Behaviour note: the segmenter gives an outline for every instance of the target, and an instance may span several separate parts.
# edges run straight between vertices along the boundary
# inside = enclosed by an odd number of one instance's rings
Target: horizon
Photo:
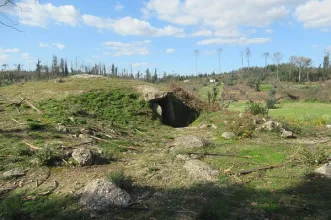
[[[247,66],[247,60],[242,66],[240,53],[248,47],[253,51],[250,60],[250,66],[265,66],[265,61],[262,55],[265,52],[273,53],[280,52],[284,55],[283,63],[287,63],[291,56],[304,56],[312,58],[315,68],[323,63],[323,57],[326,51],[331,50],[331,44],[328,39],[331,31],[331,15],[327,10],[331,5],[331,0],[324,0],[320,1],[310,0],[299,1],[295,0],[255,1],[250,0],[229,2],[216,0],[207,0],[203,1],[193,0],[173,0],[169,1],[153,0],[132,2],[128,0],[116,1],[100,1],[96,4],[92,4],[82,1],[53,1],[41,1],[37,3],[33,0],[22,0],[15,3],[25,10],[21,11],[16,7],[9,5],[0,8],[0,12],[4,13],[9,18],[3,17],[0,21],[11,24],[21,32],[9,27],[0,26],[3,38],[0,44],[0,64],[24,64],[23,69],[34,70],[37,58],[41,60],[43,65],[51,65],[52,55],[67,59],[70,67],[71,62],[75,63],[92,65],[102,63],[108,67],[114,63],[120,69],[133,69],[134,73],[156,68],[160,74],[164,72],[182,75],[191,75],[196,73],[196,58],[194,54],[195,48],[201,52],[198,58],[198,73],[220,73],[218,49],[222,48],[221,59],[221,72],[227,72]],[[1,6],[6,0],[0,0]],[[270,57],[269,64],[274,63]]]

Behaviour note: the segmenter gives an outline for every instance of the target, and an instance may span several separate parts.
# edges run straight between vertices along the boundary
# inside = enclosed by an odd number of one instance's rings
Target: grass
[[[24,106],[19,114],[15,108],[9,108],[0,115],[2,126],[0,130],[0,170],[5,171],[15,167],[23,167],[28,169],[27,176],[13,180],[0,180],[0,185],[9,186],[22,180],[26,185],[4,196],[0,203],[0,216],[6,219],[89,219],[91,213],[79,206],[72,194],[80,183],[86,184],[96,178],[106,178],[129,190],[133,198],[139,198],[140,203],[135,205],[130,209],[111,209],[99,215],[96,219],[201,219],[246,219],[249,215],[256,219],[327,219],[331,214],[331,185],[329,180],[310,175],[311,171],[325,162],[325,152],[331,153],[330,147],[326,144],[319,145],[317,150],[313,151],[299,141],[321,140],[310,136],[296,140],[281,139],[277,133],[258,132],[254,131],[251,138],[239,138],[228,140],[221,139],[221,134],[230,128],[225,122],[238,121],[238,113],[225,111],[209,113],[203,112],[191,128],[179,129],[163,126],[160,122],[152,120],[151,109],[138,97],[133,87],[143,82],[112,79],[66,79],[64,84],[55,84],[51,82],[35,82],[0,88],[8,100],[15,100],[20,92],[45,113],[41,116],[32,109]],[[37,157],[48,158],[55,155],[44,146],[51,146],[58,154],[62,146],[71,146],[81,142],[72,136],[78,133],[81,128],[94,129],[97,137],[104,139],[108,142],[95,142],[92,147],[99,149],[112,162],[108,164],[86,168],[81,168],[70,165],[58,168],[51,168],[51,177],[37,189],[43,191],[53,184],[54,179],[60,183],[56,192],[46,196],[36,196],[35,180],[45,175],[47,168],[32,165],[29,161]],[[191,178],[183,167],[183,162],[176,159],[176,151],[168,150],[175,138],[184,135],[195,135],[207,139],[211,144],[202,149],[193,149],[177,151],[181,153],[193,152],[200,153],[231,154],[235,156],[219,156],[203,157],[200,159],[221,172],[215,183],[204,183]],[[312,117],[330,119],[330,105],[318,103],[284,102],[276,109],[269,112],[274,118],[312,121]],[[284,167],[254,173],[244,176],[232,175],[241,170],[283,163],[289,160],[299,149],[300,153],[294,162]],[[62,123],[70,129],[70,133],[55,132],[56,123]],[[23,141],[30,143],[45,150],[37,153],[30,150]],[[235,102],[229,109],[242,110],[246,107],[245,103]],[[217,128],[197,129],[199,124],[215,124]],[[212,86],[200,88],[201,95],[206,94]],[[317,120],[316,124],[330,122]],[[113,138],[108,138],[101,133],[106,133]],[[304,125],[294,121],[300,128]],[[22,124],[13,122],[12,117]],[[264,85],[266,91],[271,85]],[[250,156],[244,158],[236,156]]]

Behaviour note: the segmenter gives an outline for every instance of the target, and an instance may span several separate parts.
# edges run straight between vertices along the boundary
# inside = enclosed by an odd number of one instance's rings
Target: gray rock
[[[14,168],[14,169],[4,172],[3,175],[5,178],[18,177],[24,176],[25,174],[23,170],[19,168]]]
[[[261,131],[270,131],[270,132],[275,130],[277,128],[282,128],[282,125],[280,123],[273,121],[267,121],[257,128],[256,129],[256,130]]]
[[[81,149],[75,149],[72,154],[72,158],[81,166],[91,166],[93,164],[94,160],[94,155],[92,151],[84,148],[79,148]]]
[[[81,204],[85,205],[90,209],[101,211],[106,210],[111,207],[125,207],[129,204],[131,200],[131,196],[125,191],[114,184],[104,179],[96,179],[88,184],[81,195],[80,202]]]
[[[329,125],[326,125],[326,128],[331,129],[331,124],[327,124]]]
[[[191,176],[197,180],[206,181],[215,181],[217,176],[219,173],[218,171],[213,169],[207,164],[199,160],[189,160],[185,162],[184,167],[188,172],[190,176]]]
[[[93,139],[89,136],[91,135],[83,134],[79,134],[79,136],[78,136],[82,141],[82,142],[86,143],[89,142],[93,142]]]
[[[62,132],[65,133],[69,131],[66,127],[60,124],[59,123],[56,127],[56,129],[58,132]]]
[[[331,162],[330,162],[328,163],[327,163],[320,167],[315,170],[314,173],[323,175],[330,179],[331,179]]]
[[[186,135],[188,136],[183,136],[175,139],[174,143],[171,145],[173,146],[181,148],[185,148],[189,149],[194,148],[201,148],[207,145],[207,143],[204,139],[191,135]]]
[[[234,138],[236,136],[235,133],[231,132],[224,132],[222,135],[223,138],[228,140]]]
[[[281,133],[281,137],[284,138],[295,138],[295,134],[294,136],[293,132],[285,130],[286,129],[282,129]]]
[[[143,96],[145,101],[149,101],[158,100],[168,96],[169,93],[164,91],[162,91],[154,87],[150,86],[149,86],[143,85],[145,86],[138,86],[137,89]]]

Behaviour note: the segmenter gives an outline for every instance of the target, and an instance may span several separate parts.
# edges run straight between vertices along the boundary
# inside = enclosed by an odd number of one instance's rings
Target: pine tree
[[[146,80],[148,83],[151,79],[151,75],[149,70],[147,67],[146,72]]]
[[[40,79],[41,77],[41,69],[42,65],[41,67],[41,61],[38,59],[36,66],[37,78]]]
[[[116,76],[115,73],[115,69],[116,69],[114,64],[112,64],[111,71],[112,76]]]
[[[52,62],[52,72],[53,76],[57,76],[59,73],[58,61],[56,56],[54,54]]]
[[[64,76],[65,74],[65,63],[63,58],[61,58],[60,63],[61,76]]]
[[[64,68],[64,72],[65,76],[69,76],[69,73],[68,68],[67,61],[65,61]]]

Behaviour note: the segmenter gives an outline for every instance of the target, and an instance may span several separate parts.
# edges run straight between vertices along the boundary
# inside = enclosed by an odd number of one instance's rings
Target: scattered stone
[[[213,129],[217,129],[217,126],[215,124],[211,124],[211,126]]]
[[[53,82],[56,83],[65,83],[65,81],[61,79],[57,79]]]
[[[329,162],[318,168],[314,171],[316,174],[320,174],[325,176],[330,179],[331,179],[331,162]]]
[[[235,137],[236,137],[235,133],[231,132],[224,132],[222,135],[223,138],[229,140]]]
[[[188,136],[183,136],[175,139],[175,140],[172,146],[186,148],[190,148],[188,149],[195,148],[201,148],[207,145],[207,142],[201,138],[191,135],[186,135]]]
[[[129,204],[131,200],[131,196],[125,191],[114,184],[104,179],[96,179],[88,184],[85,188],[81,196],[80,203],[86,205],[89,209],[101,211],[106,210],[110,207],[125,207]]]
[[[257,128],[255,129],[258,131],[269,131],[269,132],[273,131],[277,128],[282,128],[282,125],[280,123],[273,121],[267,121]]]
[[[81,166],[91,166],[93,164],[94,160],[94,155],[92,151],[84,148],[79,148],[81,149],[75,149],[72,154],[72,158]]]
[[[18,168],[14,168],[14,169],[7,171],[3,173],[3,177],[7,178],[16,177],[20,177],[25,175],[24,171],[22,169]]]
[[[286,129],[282,129],[281,136],[283,138],[295,138],[295,134],[294,136],[293,132],[285,130]]]
[[[192,177],[198,180],[209,181],[214,181],[219,173],[218,171],[213,169],[207,164],[199,160],[189,160],[185,162],[184,167]]]
[[[177,154],[179,155],[176,155],[176,158],[183,161],[189,160],[191,158],[189,156],[184,154],[185,155],[181,154]]]
[[[66,127],[60,124],[59,123],[56,127],[56,129],[58,132],[62,132],[65,133],[69,131]]]
[[[93,141],[92,137],[91,139],[89,135],[85,134],[79,134],[78,136],[82,141],[82,142],[86,143],[89,142],[93,142]]]
[[[200,129],[204,129],[208,128],[208,125],[206,124],[201,124],[203,125],[199,126]]]
[[[90,129],[81,128],[80,131],[82,134],[86,134],[95,136],[96,134],[96,132],[94,130]]]
[[[331,124],[327,125],[326,124],[326,128],[331,129]]]

